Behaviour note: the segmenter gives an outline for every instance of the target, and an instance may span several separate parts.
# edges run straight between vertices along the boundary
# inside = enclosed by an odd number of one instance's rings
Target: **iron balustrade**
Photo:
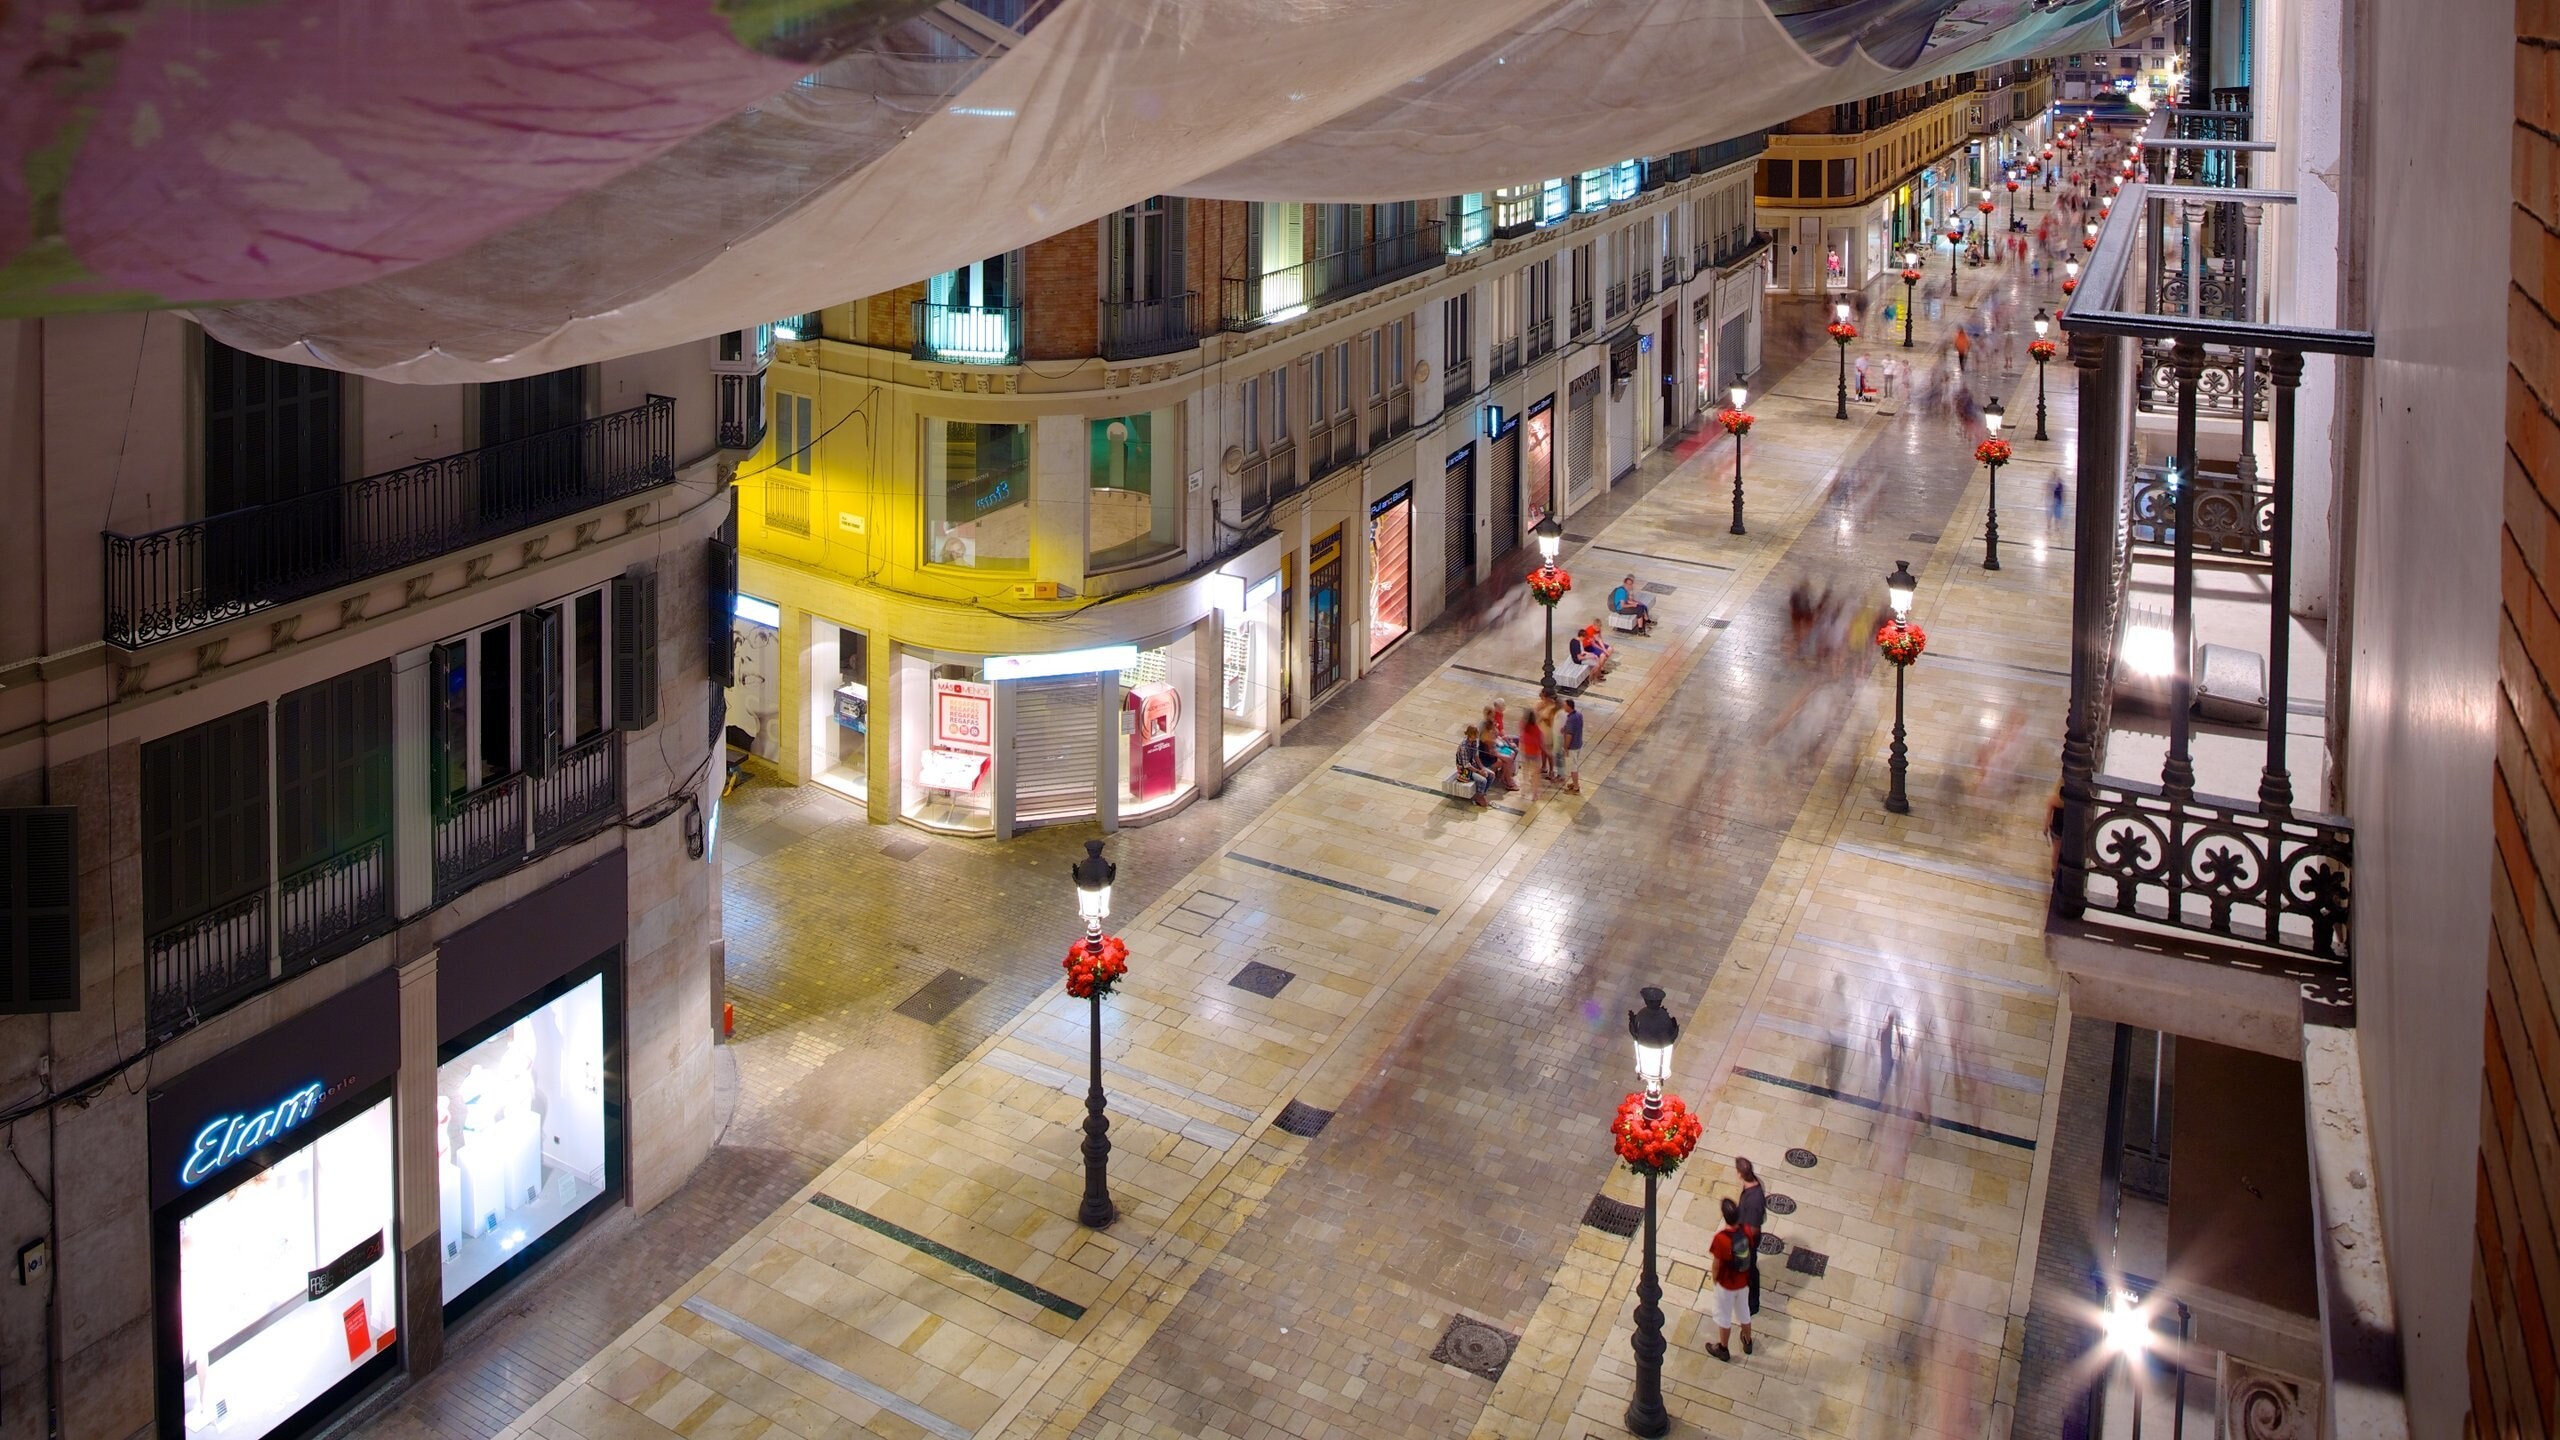
[[[105,637],[112,644],[132,649],[416,564],[670,482],[675,477],[671,456],[671,399],[654,395],[639,406],[538,434],[403,467],[266,505],[248,507],[138,535],[104,532]]]
[[[2269,387],[2253,366],[2246,364],[2246,354],[2221,347],[2206,347],[2197,398],[2201,415],[2237,421],[2245,408],[2252,417],[2262,422],[2268,418]],[[2169,342],[2157,339],[2142,341],[2140,385],[2136,402],[2145,413],[2174,414],[2177,387]]]
[[[1431,220],[1407,230],[1372,237],[1362,243],[1248,276],[1229,276],[1222,279],[1221,326],[1230,331],[1251,330],[1446,263],[1440,220]]]
[[[1530,322],[1526,336],[1526,355],[1529,360],[1535,360],[1552,352],[1555,347],[1555,327],[1553,317],[1547,316]]]
[[[752,375],[723,374],[717,375],[719,406],[716,442],[721,449],[753,450],[761,445],[767,430],[767,409],[764,399],[764,375],[760,372]]]
[[[1474,387],[1472,357],[1460,357],[1450,362],[1444,385],[1444,406],[1457,404],[1473,393]]]
[[[1606,319],[1615,320],[1625,313],[1628,306],[1626,280],[1613,281],[1606,287],[1604,313]]]
[[[1383,444],[1409,429],[1411,422],[1411,394],[1408,388],[1399,385],[1382,396],[1372,398],[1367,405],[1369,432],[1372,447]]]
[[[548,773],[536,780],[531,850],[538,853],[587,835],[623,812],[623,747],[620,734],[608,729],[598,736],[561,754]]]
[[[526,777],[514,774],[438,807],[433,826],[435,893],[439,904],[521,863],[526,853]]]
[[[2263,559],[2274,532],[2274,497],[2272,484],[2208,469],[2194,478],[2195,493],[2188,504],[2196,544],[2220,553]],[[2131,538],[2138,543],[2164,547],[2175,546],[2179,497],[2164,468],[2146,466],[2136,472],[2131,491]]]
[[[2083,851],[2087,908],[2338,962],[2346,963],[2353,831],[2342,818],[2294,810],[2272,812],[2249,801],[2202,795],[2173,796],[2161,785],[2101,775],[2094,778]]]
[[[172,1034],[264,987],[270,980],[267,895],[263,889],[148,937],[145,943],[146,989],[146,1027],[155,1038]]]
[[[1655,275],[1651,268],[1647,266],[1636,270],[1632,276],[1633,302],[1639,305],[1649,301],[1655,292]]]
[[[1497,381],[1517,371],[1523,365],[1521,340],[1517,336],[1494,344],[1489,347],[1490,379]]]
[[[277,885],[279,948],[283,971],[289,976],[345,952],[383,932],[392,920],[389,840],[378,836],[284,878]]]
[[[1099,351],[1106,359],[1123,360],[1165,354],[1193,347],[1200,337],[1196,317],[1197,292],[1187,290],[1177,295],[1140,299],[1106,299],[1101,302]]]
[[[1011,364],[1019,362],[1023,309],[1022,305],[957,305],[920,300],[913,302],[913,358],[920,361],[975,364]]]
[[[1578,336],[1590,334],[1593,329],[1593,302],[1587,297],[1572,300],[1570,311],[1571,333]]]

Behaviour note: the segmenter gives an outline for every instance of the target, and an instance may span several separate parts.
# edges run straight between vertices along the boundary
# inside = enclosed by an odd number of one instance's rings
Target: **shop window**
[[[1370,619],[1370,653],[1374,659],[1411,630],[1411,573],[1412,489],[1409,483],[1372,505],[1369,525],[1371,594]]]
[[[187,1440],[257,1440],[293,1418],[393,1345],[397,1326],[391,1102],[384,1097],[177,1219],[174,1243],[178,1293],[177,1396]],[[284,1106],[318,1104],[287,1099]]]
[[[1088,422],[1089,520],[1091,566],[1097,570],[1130,564],[1181,549],[1178,506],[1181,492],[1178,447],[1174,442],[1174,412],[1167,410]]]
[[[732,600],[728,627],[733,659],[725,695],[726,743],[733,748],[769,761],[779,759],[780,668],[779,608],[769,601],[742,593]]]
[[[870,725],[870,704],[868,638],[864,632],[818,621],[817,640],[823,650],[828,632],[833,634],[834,684],[822,695],[823,714],[817,719],[823,781],[859,799],[866,793],[867,741]]]
[[[980,834],[993,831],[992,766],[995,743],[994,692],[980,665],[936,661],[920,654],[902,654],[897,736],[903,789],[902,815],[933,828]]]
[[[984,424],[928,418],[924,425],[924,475],[927,563],[975,568],[1026,569],[1030,559],[1030,511],[1029,428],[1023,425]]]
[[[591,966],[519,1014],[445,1047],[437,1070],[436,1143],[444,1302],[452,1306],[520,1260],[538,1253],[543,1239],[589,1213],[616,1183],[611,1056],[607,1046],[608,982],[602,966]]]
[[[1178,801],[1192,785],[1193,726],[1186,713],[1186,700],[1192,692],[1193,645],[1187,639],[1172,646],[1138,652],[1137,663],[1121,673],[1123,712],[1118,726],[1123,742],[1118,748],[1119,806],[1122,817],[1140,816]]]

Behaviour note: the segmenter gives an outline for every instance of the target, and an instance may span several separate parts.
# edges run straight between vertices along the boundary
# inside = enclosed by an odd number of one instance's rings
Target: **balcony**
[[[1651,299],[1655,291],[1655,274],[1649,266],[1635,270],[1631,278],[1633,303],[1642,305]]]
[[[1532,362],[1549,354],[1555,349],[1555,323],[1552,315],[1531,321],[1526,333],[1526,359]]]
[[[1460,357],[1450,361],[1444,384],[1444,407],[1458,404],[1472,394],[1475,388],[1472,357]]]
[[[1625,280],[1612,281],[1605,289],[1604,320],[1614,321],[1624,316],[1628,308],[1628,286]]]
[[[1570,308],[1571,335],[1586,336],[1593,332],[1593,304],[1588,297],[1574,299]]]
[[[1446,263],[1439,221],[1430,221],[1405,232],[1373,237],[1365,243],[1251,276],[1227,277],[1222,283],[1221,325],[1229,331],[1246,331],[1297,317],[1312,309]]]
[[[1176,352],[1194,347],[1201,336],[1196,317],[1197,292],[1187,291],[1175,296],[1133,300],[1107,299],[1101,302],[1099,341],[1101,355],[1110,360],[1129,360]]]
[[[752,451],[761,445],[767,430],[767,407],[765,403],[765,374],[758,372],[751,375],[723,374],[717,375],[719,408],[716,442],[723,449]]]
[[[269,984],[271,974],[266,890],[262,889],[198,918],[146,938],[146,1027],[153,1037],[167,1036]]]
[[[1399,385],[1380,397],[1373,397],[1368,404],[1369,437],[1372,449],[1406,432],[1411,427],[1411,394],[1409,388]]]
[[[943,304],[922,300],[913,302],[914,360],[969,364],[1011,364],[1019,362],[1023,307],[1019,304],[992,306]]]
[[[343,953],[385,931],[392,920],[389,840],[379,836],[285,878],[278,883],[279,949],[285,974],[292,975]]]
[[[2325,774],[2328,635],[2291,615],[2296,399],[2309,358],[2371,355],[2372,336],[2272,321],[2259,210],[2293,199],[2284,193],[2134,185],[2123,190],[2062,321],[2079,381],[2079,506],[2073,606],[2075,657],[2063,765],[2063,818],[2052,894],[2057,931],[2287,978],[2341,1003],[2351,995],[2353,831],[2348,819],[2296,804],[2293,767]]]
[[[1498,381],[1518,371],[1523,363],[1521,338],[1516,337],[1493,344],[1489,351],[1490,377],[1492,381]]]
[[[539,854],[588,835],[622,812],[623,757],[620,733],[608,731],[559,755],[544,774],[509,776],[438,808],[433,827],[435,896],[439,905]]]
[[[105,639],[129,650],[443,556],[672,481],[670,398],[654,396],[640,406],[546,432],[420,463],[262,506],[249,507],[139,535],[104,532]]]
[[[1257,517],[1269,507],[1297,493],[1300,488],[1297,453],[1294,441],[1284,441],[1247,457],[1240,468],[1238,475],[1241,514]]]

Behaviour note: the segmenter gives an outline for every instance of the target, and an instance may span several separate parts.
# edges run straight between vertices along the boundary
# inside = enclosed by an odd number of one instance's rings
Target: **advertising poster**
[[[1553,489],[1553,411],[1551,398],[1533,405],[1523,420],[1524,454],[1522,474],[1524,537],[1546,518]]]

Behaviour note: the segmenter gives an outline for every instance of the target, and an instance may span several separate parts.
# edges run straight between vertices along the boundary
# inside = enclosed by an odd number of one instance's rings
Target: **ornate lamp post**
[[[1901,276],[1906,289],[1904,308],[1904,335],[1902,344],[1905,349],[1913,346],[1913,312],[1915,287],[1922,277],[1919,252],[1915,249],[1905,251]]]
[[[1825,329],[1839,346],[1839,374],[1836,419],[1848,419],[1846,377],[1846,349],[1858,333],[1856,327],[1849,322],[1850,304],[1846,300],[1835,302],[1835,319]]]
[[[2069,259],[2065,263],[2066,276],[2062,283],[2061,288],[2066,297],[2074,293],[2076,289],[2080,263],[2077,259]]]
[[[1976,207],[1982,217],[1980,231],[1987,252],[1989,248],[1988,229],[1989,221],[1995,211],[1995,204],[1989,187],[1984,187],[1979,190],[1979,196]],[[1985,259],[1990,258],[1986,252]]]
[[[2057,168],[2054,164],[2055,148],[2050,142],[2042,146],[2041,157],[2043,162],[2042,173],[2043,188],[2050,193],[2053,187]]]
[[[1555,565],[1564,532],[1551,508],[1533,532],[1541,559],[1540,567],[1529,576],[1528,583],[1533,596],[1545,611],[1545,647],[1541,686],[1543,695],[1553,697],[1557,692],[1553,654],[1553,617],[1556,606],[1572,586],[1569,573]]]
[[[1102,1058],[1102,999],[1126,972],[1126,945],[1116,937],[1104,935],[1101,922],[1108,917],[1116,864],[1103,856],[1103,841],[1087,840],[1085,858],[1070,867],[1087,933],[1070,950],[1064,963],[1069,996],[1090,1000],[1091,1066],[1082,1152],[1085,1163],[1085,1187],[1077,1219],[1091,1229],[1107,1227],[1117,1219],[1117,1210],[1108,1190],[1107,1169],[1110,1150]]]
[[[2001,402],[1996,397],[1984,404],[1982,417],[1989,436],[1977,446],[1976,458],[1989,467],[1989,501],[1986,522],[1984,569],[1994,571],[2001,569],[1997,553],[1999,534],[1997,515],[1997,477],[1999,468],[2011,458],[2011,446],[1998,437],[2004,418]]]
[[[1735,440],[1735,459],[1732,501],[1732,521],[1729,534],[1744,535],[1744,496],[1742,458],[1742,438],[1752,426],[1755,418],[1744,409],[1747,393],[1743,374],[1738,370],[1729,391],[1730,406],[1719,415],[1719,423]]]
[[[2095,220],[2085,223],[2084,230],[2084,250],[2093,251],[2097,242],[2100,226]]]
[[[1950,291],[1949,300],[1953,303],[1958,297],[1958,289],[1960,250],[1965,233],[1962,221],[1959,217],[1950,219],[1946,233],[1950,248]]]
[[[1925,651],[1925,631],[1908,617],[1916,591],[1916,580],[1905,561],[1896,561],[1895,570],[1885,578],[1892,615],[1879,629],[1876,639],[1881,652],[1895,669],[1895,714],[1889,753],[1889,789],[1884,804],[1889,813],[1907,814],[1910,810],[1907,794],[1907,753],[1904,698],[1904,672]]]
[[[1631,1348],[1637,1364],[1634,1393],[1624,1419],[1628,1429],[1640,1437],[1660,1437],[1671,1428],[1661,1395],[1662,1360],[1666,1352],[1657,1261],[1657,1183],[1690,1157],[1703,1126],[1679,1098],[1663,1091],[1680,1025],[1663,1006],[1665,991],[1649,985],[1640,991],[1645,1008],[1629,1012],[1629,1032],[1635,1046],[1637,1074],[1644,1088],[1624,1098],[1611,1125],[1617,1155],[1645,1181],[1644,1244]]]
[[[2047,338],[2051,322],[2047,312],[2040,307],[2032,321],[2036,338],[2030,343],[2029,350],[2036,365],[2038,378],[2035,441],[2047,442],[2046,367],[2058,351],[2057,343]]]
[[[2017,227],[2017,195],[2021,185],[2014,169],[2008,174],[2005,184],[2009,197],[2010,222],[2013,229]]]

